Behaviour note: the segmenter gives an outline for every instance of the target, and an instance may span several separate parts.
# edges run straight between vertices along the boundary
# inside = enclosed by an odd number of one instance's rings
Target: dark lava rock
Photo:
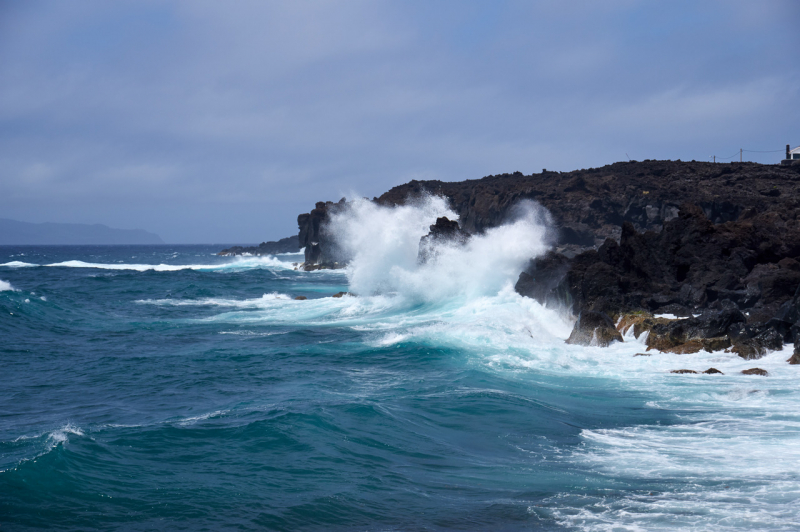
[[[521,274],[515,286],[515,290],[522,295],[533,298],[544,305],[556,304],[566,299],[567,294],[558,290],[570,267],[570,260],[562,254],[550,251],[543,256],[532,260],[526,269]]]
[[[632,356],[636,357],[643,356],[651,356],[651,353],[637,353]]]
[[[727,348],[732,344],[727,334],[732,324],[745,321],[745,316],[736,308],[725,308],[721,310],[708,310],[700,316],[677,320],[665,321],[653,324],[646,342],[649,350],[653,348],[660,350],[681,353],[691,353],[705,349],[710,352]]]
[[[330,297],[336,298],[340,298],[346,295],[349,296],[353,296],[353,294],[348,292],[339,292],[335,294]]]
[[[795,365],[800,364],[800,343],[796,343],[794,349],[792,356],[786,361],[790,364]]]
[[[621,334],[617,331],[611,318],[607,314],[591,311],[583,311],[579,316],[570,336],[566,342],[570,344],[587,345],[591,345],[605,347],[614,341],[623,341]]]
[[[462,245],[466,243],[469,238],[468,234],[460,229],[458,222],[449,220],[447,217],[438,217],[435,224],[429,227],[430,231],[428,235],[422,236],[419,243],[418,258],[418,263],[422,264],[433,258],[437,255],[437,247],[444,244],[453,244]]]
[[[703,372],[705,374],[722,374],[724,373],[717,369],[712,367]]]
[[[508,221],[520,204],[543,207],[540,219],[552,221],[554,252],[532,261],[517,281],[517,290],[546,304],[558,303],[577,315],[591,310],[615,317],[633,311],[701,316],[651,331],[653,345],[682,352],[719,348],[729,341],[741,356],[753,357],[778,345],[775,333],[786,343],[800,339],[800,187],[800,167],[743,163],[723,164],[650,160],[621,163],[564,173],[543,171],[529,176],[518,172],[462,182],[414,181],[394,188],[372,201],[385,206],[404,205],[426,195],[444,196],[458,215],[458,221],[444,219],[433,226],[428,240],[480,233]],[[298,216],[299,245],[306,248],[306,269],[314,265],[333,267],[347,263],[326,228],[331,217],[349,206],[344,201],[320,203],[309,213]]]
[[[686,369],[679,369],[677,370],[671,370],[670,374],[671,373],[680,374],[697,374],[698,372],[694,370]]]
[[[768,351],[773,351],[781,349],[783,345],[783,336],[773,328],[766,328],[761,332],[750,338],[735,341],[731,350],[746,360],[759,359],[766,355]]]
[[[298,296],[293,299],[299,301],[303,300],[307,300],[307,297],[305,296]]]
[[[768,376],[768,372],[766,370],[759,368],[752,368],[750,369],[744,370],[740,373],[747,375],[753,375]]]
[[[328,224],[331,216],[346,210],[350,206],[343,197],[339,202],[317,202],[315,207],[311,212],[299,215],[297,220],[299,229],[298,241],[300,246],[305,248],[304,270],[336,268],[345,265],[349,259],[337,245],[335,240],[329,230]],[[317,266],[322,268],[313,268]]]

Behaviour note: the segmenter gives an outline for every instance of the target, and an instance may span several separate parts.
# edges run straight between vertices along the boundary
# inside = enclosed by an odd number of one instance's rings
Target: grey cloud
[[[464,179],[508,171],[566,170],[605,164],[625,157],[702,159],[740,148],[779,149],[796,134],[797,112],[791,107],[800,92],[800,69],[788,60],[800,41],[790,15],[799,13],[792,2],[729,2],[653,4],[634,0],[613,2],[502,2],[290,2],[118,2],[29,3],[0,11],[0,53],[0,208],[4,216],[25,220],[94,223],[153,231],[170,241],[246,242],[282,237],[294,230],[294,217],[322,199],[335,199],[352,190],[370,197],[411,178]]]

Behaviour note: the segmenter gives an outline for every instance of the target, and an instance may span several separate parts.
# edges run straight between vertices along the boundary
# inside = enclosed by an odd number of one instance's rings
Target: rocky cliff
[[[348,207],[346,201],[344,197],[338,202],[317,202],[314,209],[308,213],[298,215],[299,239],[300,246],[305,248],[305,259],[302,268],[309,270],[324,268],[337,268],[343,266],[347,260],[338,249],[334,240],[328,232],[327,223],[331,215]]]
[[[517,283],[517,291],[542,302],[561,305],[579,316],[590,311],[618,319],[627,313],[670,313],[687,318],[679,328],[652,317],[637,321],[640,330],[652,331],[652,343],[657,348],[682,350],[709,347],[698,340],[714,333],[726,338],[713,344],[751,352],[775,347],[780,342],[800,341],[799,300],[800,264],[800,167],[741,163],[721,164],[673,161],[620,162],[600,168],[524,175],[518,172],[459,182],[413,181],[392,189],[373,201],[386,205],[400,205],[426,193],[447,197],[459,218],[459,230],[471,235],[504,223],[512,208],[522,200],[534,200],[548,209],[558,229],[557,246],[547,255],[532,261]],[[299,217],[301,245],[306,245],[307,264],[331,264],[336,253],[326,241],[324,228],[327,213],[345,205],[328,202]],[[707,324],[727,312],[723,328]],[[427,240],[449,227],[443,220]],[[589,316],[575,324],[606,322]],[[586,337],[576,331],[574,338]]]

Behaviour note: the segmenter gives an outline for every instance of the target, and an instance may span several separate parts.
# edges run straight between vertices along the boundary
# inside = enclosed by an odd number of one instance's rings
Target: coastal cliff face
[[[782,227],[793,223],[792,214],[797,210],[800,190],[800,167],[769,166],[752,163],[718,164],[698,162],[660,161],[614,163],[603,167],[562,173],[544,171],[539,174],[524,175],[518,172],[459,182],[413,181],[393,188],[374,200],[383,205],[402,205],[424,194],[445,196],[458,216],[460,228],[471,235],[504,223],[512,208],[522,200],[533,200],[548,209],[558,227],[558,243],[568,255],[593,247],[598,248],[608,237],[619,241],[623,223],[628,221],[637,232],[661,230],[664,223],[676,219],[681,205],[688,202],[698,206],[712,223],[718,224],[775,212],[778,218],[789,217],[778,224]],[[327,245],[324,229],[329,209],[345,207],[344,199],[339,202],[317,203],[315,209],[298,217],[301,247],[306,247],[306,263],[330,262],[323,250]]]
[[[518,172],[459,182],[415,181],[395,187],[378,198],[378,203],[391,205],[402,204],[423,193],[443,195],[449,199],[463,229],[472,234],[503,223],[513,205],[524,199],[534,200],[549,210],[560,229],[559,243],[583,246],[601,245],[607,238],[619,239],[623,222],[630,222],[637,231],[659,231],[665,222],[677,218],[680,205],[688,201],[699,206],[714,224],[735,220],[749,207],[758,213],[795,202],[799,174],[797,169],[748,163],[723,164],[671,161],[617,162],[603,167],[562,173],[544,171],[540,174],[524,175]]]
[[[331,215],[347,208],[347,201],[343,198],[338,202],[317,202],[314,209],[308,213],[298,215],[299,239],[299,246],[305,248],[304,269],[309,270],[325,268],[337,268],[344,265],[346,258],[342,256],[336,245],[335,240],[329,235],[327,224]]]
[[[559,231],[553,251],[532,261],[517,283],[516,291],[546,304],[563,306],[577,316],[594,311],[616,319],[628,313],[667,313],[688,317],[677,333],[675,326],[651,320],[653,347],[661,349],[690,349],[684,345],[701,346],[711,332],[725,338],[713,344],[752,354],[800,339],[800,306],[800,167],[772,166],[749,163],[720,164],[672,161],[619,162],[600,168],[561,173],[548,171],[526,176],[519,172],[460,182],[413,181],[392,189],[373,201],[383,205],[401,205],[427,194],[446,196],[458,217],[458,230],[472,235],[502,224],[521,200],[533,200],[548,209]],[[326,241],[325,220],[331,209],[344,208],[344,202],[328,202],[299,217],[301,244],[306,246],[307,264],[332,264],[336,253]],[[727,311],[724,327],[702,325]],[[588,318],[575,324],[602,322]],[[574,338],[585,337],[576,330]]]

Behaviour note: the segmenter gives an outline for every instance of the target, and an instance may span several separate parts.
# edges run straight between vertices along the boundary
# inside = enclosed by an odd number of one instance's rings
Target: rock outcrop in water
[[[430,232],[420,239],[418,255],[418,263],[424,263],[431,259],[437,252],[438,245],[447,244],[463,245],[468,240],[470,235],[461,229],[457,221],[452,221],[445,217],[438,217],[435,224],[430,226]]]
[[[798,300],[800,268],[800,167],[743,163],[721,164],[673,161],[619,162],[608,166],[565,173],[549,172],[527,175],[517,172],[461,182],[413,181],[392,189],[373,201],[383,205],[402,205],[426,193],[445,196],[459,217],[457,229],[471,235],[503,223],[520,200],[533,200],[549,210],[559,231],[553,251],[532,261],[515,284],[518,292],[546,304],[563,306],[578,316],[587,311],[601,313],[613,319],[632,313],[647,314],[652,323],[645,324],[650,348],[678,352],[691,352],[701,349],[730,349],[745,358],[756,358],[786,342],[800,342],[800,307]],[[327,241],[324,229],[329,210],[343,208],[343,203],[319,203],[311,213],[299,216],[300,244],[306,246],[306,264],[333,266],[336,254]],[[685,320],[667,320],[651,317],[655,314],[673,314]]]
[[[340,268],[346,263],[347,258],[343,257],[336,244],[335,240],[329,233],[328,223],[331,215],[348,208],[347,199],[343,198],[338,202],[317,202],[314,209],[308,213],[300,214],[297,219],[299,230],[299,245],[305,248],[305,259],[300,268],[307,270]]]

